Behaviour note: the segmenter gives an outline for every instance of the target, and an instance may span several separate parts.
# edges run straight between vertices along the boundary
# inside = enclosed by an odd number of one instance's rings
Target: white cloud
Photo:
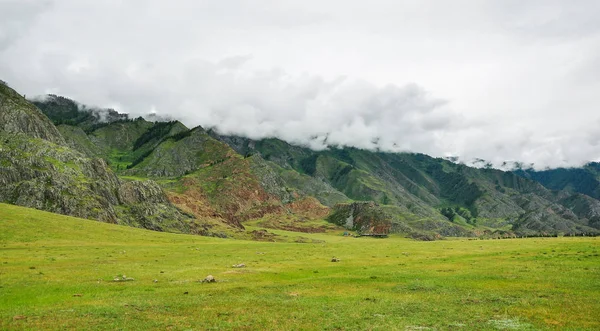
[[[0,0],[0,52],[6,49],[25,34],[27,33],[30,26],[40,14],[49,9],[51,2],[49,1],[21,0]]]
[[[600,159],[599,123],[600,61],[600,6],[596,0],[560,1],[432,1],[404,2],[385,0],[363,1],[229,0],[216,2],[184,0],[173,1],[143,0],[120,1],[62,0],[48,1],[0,0],[0,77],[27,95],[51,92],[68,96],[86,104],[115,108],[135,114],[154,112],[183,119],[188,125],[216,126],[222,131],[254,137],[276,136],[320,149],[322,142],[388,150],[409,150],[439,156],[460,155],[463,161],[481,157],[498,165],[507,160],[516,160],[542,167],[569,166]]]

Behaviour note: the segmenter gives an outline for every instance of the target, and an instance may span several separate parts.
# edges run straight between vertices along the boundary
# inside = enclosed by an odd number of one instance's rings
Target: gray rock
[[[34,138],[38,138],[62,145],[66,145],[65,141],[60,133],[50,120],[36,107],[15,91],[6,85],[0,83],[0,131],[4,131],[8,133],[22,133]]]
[[[211,275],[206,276],[201,282],[204,283],[211,283],[216,282],[216,279]]]

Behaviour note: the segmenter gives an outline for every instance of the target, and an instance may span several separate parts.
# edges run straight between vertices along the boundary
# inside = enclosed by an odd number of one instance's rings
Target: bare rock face
[[[149,203],[168,203],[168,199],[159,185],[155,182],[150,180],[144,181],[130,181],[122,183],[119,188],[119,195],[122,204],[134,204],[146,202]]]
[[[144,181],[132,181],[122,182],[118,190],[119,198],[121,205],[118,209],[118,218],[127,225],[132,225],[158,231],[175,230],[181,232],[189,232],[189,224],[185,221],[191,217],[182,213],[169,202],[167,197],[164,192],[156,182],[149,180]]]
[[[362,234],[388,234],[392,226],[392,218],[387,214],[374,202],[354,202],[352,203],[338,204],[333,208],[332,213],[328,216],[327,220],[335,224],[345,227],[350,230],[357,231]]]
[[[119,202],[115,193],[120,184],[117,178],[108,168],[105,162],[99,159],[91,160],[76,152],[67,148],[42,139],[31,138],[23,134],[10,134],[0,131],[0,201],[14,204],[63,214],[115,223],[117,219],[114,208]]]

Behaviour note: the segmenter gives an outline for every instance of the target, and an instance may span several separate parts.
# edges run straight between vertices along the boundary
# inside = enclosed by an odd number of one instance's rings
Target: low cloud
[[[158,116],[174,116],[189,126],[201,125],[214,128],[223,133],[241,135],[256,139],[273,137],[323,150],[328,145],[349,146],[386,151],[415,151],[437,154],[441,136],[460,130],[464,121],[461,115],[450,111],[445,100],[432,96],[423,88],[415,84],[403,86],[388,85],[380,87],[365,81],[342,77],[331,80],[309,75],[293,76],[281,70],[246,71],[240,61],[228,59],[214,63],[198,60],[180,64],[177,71],[174,64],[167,69],[141,65],[139,70],[127,71],[117,67],[105,67],[101,70],[86,69],[69,75],[70,83],[65,92],[55,77],[65,76],[69,70],[62,65],[67,54],[50,57],[44,61],[59,61],[55,64],[48,63],[48,68],[37,83],[41,86],[57,86],[51,92],[62,94],[97,105],[112,107],[135,116],[154,113]],[[104,89],[92,88],[98,84]]]

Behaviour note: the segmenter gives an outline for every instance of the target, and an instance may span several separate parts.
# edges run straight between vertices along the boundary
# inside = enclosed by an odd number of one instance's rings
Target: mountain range
[[[247,239],[265,239],[264,233],[245,230],[248,221],[266,227],[306,231],[321,231],[314,221],[326,219],[330,224],[361,232],[390,232],[426,240],[452,236],[468,237],[483,236],[500,237],[554,235],[598,235],[600,229],[600,163],[591,163],[582,168],[539,171],[527,170],[504,171],[488,168],[481,169],[417,153],[391,153],[333,146],[321,152],[273,138],[258,140],[222,134],[213,129],[189,128],[180,122],[129,117],[114,110],[88,107],[64,97],[49,95],[40,99],[28,100],[5,84],[0,84],[0,201],[70,215],[155,230]]]

